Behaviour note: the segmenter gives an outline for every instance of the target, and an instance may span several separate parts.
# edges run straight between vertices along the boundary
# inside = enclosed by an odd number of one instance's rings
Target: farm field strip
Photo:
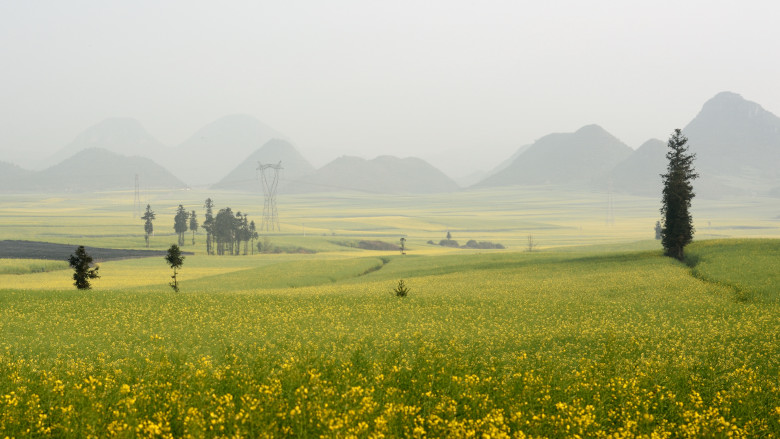
[[[581,193],[555,188],[540,187],[465,192],[422,196],[389,195],[380,197],[357,194],[280,195],[279,210],[283,233],[273,232],[270,237],[282,236],[308,238],[381,236],[387,239],[407,236],[410,245],[422,245],[429,240],[439,242],[449,229],[462,244],[469,239],[498,241],[513,249],[522,249],[528,235],[534,235],[543,247],[628,242],[652,238],[654,222],[659,218],[657,199],[614,194],[614,223],[607,224],[607,194]],[[43,240],[64,243],[129,248],[144,248],[142,221],[132,217],[132,193],[94,193],[87,197],[46,198],[32,194],[22,196],[0,195],[0,238]],[[780,198],[757,199],[695,200],[694,211],[699,238],[736,237],[780,237]],[[147,192],[144,197],[158,215],[155,230],[158,239],[151,241],[155,249],[165,248],[175,238],[172,227],[175,208],[180,203],[203,219],[203,199],[213,197],[217,208],[230,206],[236,211],[247,212],[258,224],[262,215],[262,198],[257,194],[194,190],[174,192]]]

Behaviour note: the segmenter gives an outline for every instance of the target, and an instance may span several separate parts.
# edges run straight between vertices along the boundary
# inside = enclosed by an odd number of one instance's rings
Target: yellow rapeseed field
[[[144,288],[67,291],[4,289],[0,292],[0,437],[481,437],[661,437],[778,437],[780,433],[780,345],[777,338],[780,309],[767,290],[746,300],[737,294],[720,268],[717,243],[690,250],[702,261],[694,277],[690,268],[655,252],[587,253],[491,253],[451,256],[328,258],[292,259],[187,280],[184,264],[182,293],[175,294],[161,282]],[[407,298],[394,297],[390,291],[402,277],[411,289]],[[778,251],[778,241],[762,241],[754,245]],[[776,271],[769,261],[763,264],[766,274]],[[752,242],[737,243],[749,254]],[[728,241],[721,248],[734,252]]]

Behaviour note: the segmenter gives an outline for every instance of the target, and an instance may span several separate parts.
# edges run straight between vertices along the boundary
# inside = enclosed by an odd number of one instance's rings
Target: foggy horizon
[[[32,156],[40,158],[54,154],[87,128],[113,116],[137,119],[153,137],[171,148],[183,142],[202,127],[228,114],[248,114],[287,137],[316,168],[342,155],[420,157],[440,167],[442,161],[452,161],[448,175],[490,170],[523,146],[551,133],[568,132],[596,123],[634,149],[651,138],[665,140],[672,131],[690,122],[708,99],[723,91],[732,91],[776,114],[780,111],[780,91],[773,85],[780,74],[780,61],[773,55],[780,31],[773,22],[780,6],[770,2],[733,3],[665,2],[639,6],[610,1],[529,5],[500,1],[479,5],[463,2],[370,4],[355,2],[261,4],[185,2],[110,5],[89,1],[72,3],[3,3],[0,7],[0,54],[6,62],[0,77],[0,93],[4,99],[0,136],[0,160],[16,162]]]

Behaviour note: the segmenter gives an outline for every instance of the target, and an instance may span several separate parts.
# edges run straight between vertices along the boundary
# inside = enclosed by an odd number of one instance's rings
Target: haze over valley
[[[138,120],[130,118],[109,118],[89,127],[51,156],[41,159],[41,170],[24,169],[10,162],[3,162],[0,191],[9,192],[118,190],[130,188],[137,173],[145,188],[168,189],[195,187],[259,192],[261,188],[257,178],[258,163],[282,164],[280,192],[292,193],[358,191],[373,193],[434,193],[507,186],[531,186],[546,185],[615,192],[644,196],[656,196],[660,191],[660,177],[666,166],[664,139],[650,139],[640,145],[629,146],[598,125],[586,125],[571,133],[552,133],[522,147],[489,170],[460,182],[419,157],[395,157],[391,152],[369,159],[353,156],[337,157],[317,169],[286,136],[248,115],[229,115],[208,124],[178,145],[166,146],[147,131]],[[722,92],[706,101],[699,112],[683,129],[697,158],[697,167],[702,177],[696,184],[701,197],[775,195],[780,187],[780,118],[736,93]]]

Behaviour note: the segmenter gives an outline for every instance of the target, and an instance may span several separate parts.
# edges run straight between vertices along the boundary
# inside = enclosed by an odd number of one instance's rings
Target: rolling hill
[[[29,171],[11,163],[0,161],[0,192],[7,192],[12,190],[12,188],[17,186],[19,180],[24,180],[34,173],[33,171]]]
[[[666,171],[667,161],[665,157],[666,151],[666,143],[657,139],[650,139],[644,143],[628,157],[613,168],[610,174],[613,185],[613,189],[617,192],[647,196],[656,196],[660,194],[662,189],[662,180],[660,175]]]
[[[216,189],[237,190],[256,192],[260,191],[261,187],[257,179],[257,171],[258,163],[271,164],[281,163],[283,168],[280,174],[280,189],[282,189],[293,181],[315,172],[315,168],[287,141],[279,139],[271,139],[260,148],[255,151],[220,181],[211,187]]]
[[[141,185],[145,188],[182,188],[186,186],[184,183],[161,166],[149,159],[141,157],[126,157],[101,148],[90,148],[81,151],[58,164],[44,170],[27,174],[24,178],[16,179],[15,184],[9,189],[20,192],[84,192],[126,189],[130,190],[134,187],[135,175],[139,175]]]
[[[290,181],[284,191],[293,193],[355,191],[377,193],[442,193],[455,191],[460,188],[450,177],[423,160],[418,158],[400,158],[389,156],[381,156],[371,160],[348,156],[343,156],[333,161],[309,175],[294,181]]]
[[[534,185],[551,184],[556,185],[589,184],[603,180],[611,169],[632,154],[632,149],[597,125],[588,125],[573,133],[555,133],[543,137],[523,151],[507,166],[479,183],[474,187],[486,187],[516,185]]]

